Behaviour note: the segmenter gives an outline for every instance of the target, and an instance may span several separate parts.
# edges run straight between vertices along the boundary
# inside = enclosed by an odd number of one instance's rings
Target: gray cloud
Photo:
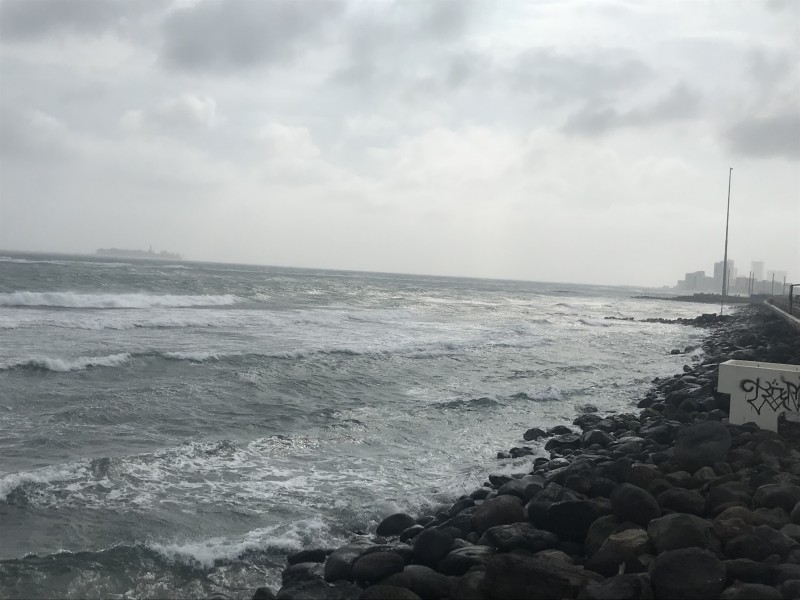
[[[701,103],[701,98],[699,94],[684,84],[680,84],[654,103],[648,106],[622,111],[607,106],[599,108],[595,108],[589,105],[574,113],[569,117],[563,129],[567,133],[582,135],[601,135],[611,130],[628,127],[647,126],[667,122],[692,118],[697,116]]]
[[[0,4],[0,36],[6,39],[23,41],[37,39],[56,34],[98,35],[124,22],[126,19],[164,6],[165,2],[161,0],[3,0]]]
[[[247,68],[291,59],[300,51],[303,44],[313,42],[327,24],[342,14],[345,4],[336,0],[273,0],[265,2],[250,0],[225,1],[219,0],[204,0],[195,5],[174,11],[163,24],[163,59],[170,67],[197,71]]]
[[[610,51],[597,52],[591,56],[578,56],[557,52],[547,48],[536,48],[522,54],[508,75],[511,87],[515,90],[547,97],[558,102],[577,99],[594,100],[605,98],[621,90],[636,87],[652,77],[652,70],[639,59],[629,54]]]
[[[760,158],[780,157],[790,159],[800,158],[800,112],[764,117],[748,117],[738,122],[727,130],[725,137],[732,151],[742,155]]]

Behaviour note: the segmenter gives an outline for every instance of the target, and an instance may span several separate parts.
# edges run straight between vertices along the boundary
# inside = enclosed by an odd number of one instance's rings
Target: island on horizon
[[[113,257],[132,258],[158,259],[163,260],[183,260],[182,256],[178,253],[171,253],[163,250],[159,252],[153,252],[152,244],[147,251],[135,249],[101,248],[97,250],[95,254],[99,256]]]

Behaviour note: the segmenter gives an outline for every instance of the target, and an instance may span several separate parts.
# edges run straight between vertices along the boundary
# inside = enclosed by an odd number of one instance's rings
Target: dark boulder
[[[488,558],[495,553],[494,548],[486,545],[474,545],[453,549],[438,563],[437,570],[444,575],[455,576],[461,576],[474,567],[483,566]]]
[[[326,558],[331,552],[331,550],[323,549],[308,549],[287,555],[287,563],[290,565],[301,563],[312,562],[320,563],[325,562]]]
[[[593,429],[584,432],[581,436],[581,444],[586,447],[596,444],[604,447],[614,441],[613,437],[607,433],[598,429]]]
[[[358,596],[358,600],[421,600],[420,596],[408,589],[400,587],[380,584],[372,586],[367,588]]]
[[[414,538],[413,553],[413,562],[427,566],[434,567],[449,552],[453,545],[454,538],[450,533],[434,528],[430,528],[425,530]]]
[[[620,521],[628,521],[645,526],[653,519],[661,516],[661,510],[655,498],[645,490],[631,484],[623,483],[618,486],[611,495],[611,501],[613,513]]]
[[[708,551],[697,548],[685,548],[665,552],[656,557],[651,566],[649,572],[655,596],[657,600],[678,598],[693,599],[704,599],[718,597],[724,588],[726,579],[726,569],[724,563]]]
[[[255,590],[251,600],[276,600],[276,596],[272,589],[267,587],[260,587]]]
[[[324,567],[321,563],[315,562],[306,562],[304,563],[295,563],[284,569],[281,575],[282,579],[282,585],[285,586],[294,582],[301,581],[305,581],[313,579],[318,579],[322,580],[324,577]]]
[[[720,596],[720,600],[783,600],[782,594],[775,588],[767,585],[755,583],[738,583],[725,589]]]
[[[682,488],[671,488],[663,492],[657,496],[657,501],[663,511],[670,511],[683,513],[687,513],[699,516],[704,514],[706,500],[700,493]]]
[[[578,600],[653,600],[654,596],[648,574],[624,574],[614,576],[602,582],[588,584],[578,595]]]
[[[543,430],[539,428],[534,427],[527,430],[523,435],[523,439],[527,441],[534,441],[543,437],[547,436],[547,433]]]
[[[341,547],[332,552],[325,562],[324,579],[329,582],[344,580],[352,581],[352,567],[355,562],[361,555],[365,553],[370,546],[368,542],[356,542]]]
[[[400,533],[399,538],[399,542],[407,542],[416,537],[419,533],[425,529],[423,525],[413,525]]]
[[[739,581],[749,583],[754,583],[771,584],[774,578],[774,565],[764,563],[743,558],[731,559],[724,561],[727,573],[727,582],[732,583]]]
[[[424,600],[436,600],[450,596],[453,579],[428,567],[421,565],[409,565],[400,573],[394,574],[382,581],[381,585],[400,587],[410,590]]]
[[[527,556],[515,553],[506,553],[493,556],[487,560],[483,585],[483,592],[489,600],[525,599],[532,600],[575,597],[586,584],[602,581],[601,577],[578,566],[568,564],[558,559]]]
[[[710,466],[717,462],[725,461],[731,446],[731,437],[727,427],[717,421],[708,421],[685,427],[678,432],[675,448],[675,458],[680,467],[693,472],[704,466]]]
[[[571,433],[560,435],[558,435],[550,439],[545,445],[545,450],[554,450],[575,449],[581,447],[581,437],[579,434]]]
[[[498,525],[509,524],[526,520],[520,497],[512,495],[504,495],[485,501],[472,515],[472,521],[474,529],[481,535],[488,529]]]
[[[554,533],[560,538],[568,541],[583,542],[592,523],[599,517],[597,505],[590,501],[577,500],[552,503],[547,509],[546,514],[545,528]]]
[[[790,514],[800,500],[800,486],[789,484],[768,484],[760,487],[756,490],[753,496],[753,505],[758,508],[781,508]]]
[[[586,554],[590,556],[597,552],[609,536],[616,531],[620,524],[620,521],[612,515],[605,515],[595,520],[589,527],[585,540],[585,546]]]
[[[352,570],[353,577],[359,585],[363,587],[380,582],[387,577],[393,574],[403,571],[405,564],[403,558],[398,554],[394,552],[374,552],[362,556],[355,561]]]
[[[406,529],[416,524],[415,519],[406,513],[397,513],[385,518],[378,526],[376,532],[380,536],[387,536],[398,535]]]
[[[535,553],[545,549],[556,548],[559,543],[559,537],[552,532],[538,529],[529,523],[522,522],[513,524],[496,526],[489,529],[479,539],[479,544],[492,547],[504,552],[521,549]]]
[[[789,599],[800,598],[800,579],[789,579],[791,580],[786,580],[780,584],[779,584],[777,589],[781,592],[783,598]]]
[[[651,521],[647,529],[648,534],[655,548],[658,553],[671,550],[690,547],[696,547],[708,550],[715,553],[719,552],[721,548],[721,543],[713,528],[712,523],[695,515],[679,513],[674,513]]]

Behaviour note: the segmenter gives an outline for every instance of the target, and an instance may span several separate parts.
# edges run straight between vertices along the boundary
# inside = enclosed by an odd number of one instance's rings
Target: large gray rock
[[[353,565],[352,570],[352,574],[357,583],[363,587],[378,583],[387,577],[396,573],[400,573],[404,568],[404,560],[399,554],[392,552],[374,552],[362,556],[357,559]]]
[[[506,553],[493,556],[487,560],[483,588],[484,595],[490,600],[501,600],[516,599],[539,600],[558,598],[574,598],[586,584],[603,581],[599,575],[556,559],[527,556],[515,553]]]
[[[452,550],[438,563],[437,570],[445,575],[454,576],[461,576],[474,567],[483,566],[488,558],[492,556],[495,552],[494,548],[484,545],[473,545]]]
[[[381,582],[381,584],[409,589],[424,600],[436,600],[450,596],[454,579],[423,565],[407,565],[402,572],[392,575]]]
[[[520,522],[525,520],[525,516],[520,498],[513,495],[503,495],[485,501],[472,515],[472,523],[474,528],[478,534],[482,534],[488,529],[495,526]]]
[[[406,529],[415,525],[416,523],[414,518],[405,513],[396,513],[385,518],[378,526],[376,532],[380,536],[387,536],[398,535]]]
[[[680,467],[693,473],[703,466],[711,466],[716,462],[724,462],[731,447],[731,437],[727,427],[717,421],[708,421],[687,426],[679,431],[675,447],[675,459]]]
[[[675,513],[650,521],[647,531],[657,553],[683,548],[694,547],[702,548],[715,553],[719,552],[721,548],[721,542],[714,530],[712,523],[694,515],[679,513]]]
[[[365,553],[370,546],[368,542],[354,542],[337,549],[332,553],[328,557],[325,564],[324,575],[325,581],[332,582],[340,580],[345,580],[352,581],[352,567],[355,562],[361,555]]]
[[[683,548],[662,553],[653,561],[649,572],[656,600],[681,598],[685,599],[704,599],[718,597],[724,588],[726,579],[726,569],[724,563],[708,551],[697,548]]]
[[[620,521],[629,521],[644,526],[651,520],[661,516],[661,510],[655,498],[645,490],[631,484],[624,483],[617,486],[611,496],[611,501],[613,513]]]
[[[756,490],[753,496],[753,505],[758,508],[765,508],[772,509],[778,507],[790,514],[800,500],[800,486],[789,484],[768,484],[760,487]]]
[[[597,505],[593,502],[582,500],[555,502],[547,508],[546,515],[545,528],[554,533],[560,538],[567,541],[582,542],[585,538],[591,524],[600,516]]]
[[[434,528],[428,528],[414,538],[413,553],[413,562],[433,567],[449,552],[453,545],[454,538],[450,533]]]
[[[358,600],[421,600],[420,596],[408,589],[400,587],[380,584],[380,585],[371,586],[367,588],[358,596]]]
[[[775,588],[767,585],[755,583],[737,583],[725,589],[720,596],[721,600],[783,600],[782,594]]]
[[[624,574],[614,576],[602,582],[592,583],[586,586],[578,595],[578,600],[653,600],[654,596],[648,574]]]
[[[762,526],[753,527],[752,533],[739,536],[729,541],[725,547],[725,555],[730,558],[746,558],[757,561],[761,561],[772,555],[777,555],[782,559],[786,559],[795,541],[767,526]]]
[[[501,551],[506,552],[518,549],[523,549],[535,553],[545,549],[558,547],[559,539],[553,532],[538,529],[529,523],[521,522],[507,525],[502,525],[490,528],[481,537],[478,542],[481,545],[494,547]]]
[[[699,516],[703,516],[705,509],[706,500],[702,495],[695,491],[682,488],[671,488],[660,493],[657,497],[657,501],[663,511],[671,511],[681,513],[687,513]]]

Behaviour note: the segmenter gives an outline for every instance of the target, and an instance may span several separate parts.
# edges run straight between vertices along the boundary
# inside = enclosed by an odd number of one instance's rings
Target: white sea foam
[[[170,308],[231,305],[239,301],[237,297],[229,294],[223,295],[160,295],[136,293],[128,294],[83,294],[71,292],[41,292],[17,291],[9,293],[0,293],[0,306],[18,306],[80,308]]]
[[[166,352],[162,354],[166,358],[176,360],[186,360],[196,362],[201,362],[209,360],[217,360],[221,357],[218,353],[197,351],[193,352],[181,352],[177,351],[175,352]]]
[[[613,324],[608,321],[597,319],[586,318],[582,318],[577,321],[585,325],[596,327],[609,327]]]
[[[19,473],[10,474],[0,477],[0,501],[5,501],[9,493],[19,486],[31,483],[50,484],[54,482],[74,480],[85,475],[87,468],[87,463],[68,463],[70,464],[55,465],[32,471]]]
[[[132,356],[128,353],[120,353],[111,355],[92,357],[80,357],[76,359],[68,359],[45,357],[35,357],[7,362],[8,363],[0,363],[0,370],[5,370],[17,368],[25,368],[47,370],[57,372],[65,372],[83,370],[90,367],[114,367],[119,366],[129,361]]]
[[[160,543],[149,544],[149,548],[178,563],[211,567],[218,560],[232,561],[247,553],[269,551],[287,553],[299,550],[311,541],[317,544],[324,542],[331,543],[327,525],[320,519],[308,519],[288,524],[256,529],[236,538],[216,537],[200,541],[168,544]]]

